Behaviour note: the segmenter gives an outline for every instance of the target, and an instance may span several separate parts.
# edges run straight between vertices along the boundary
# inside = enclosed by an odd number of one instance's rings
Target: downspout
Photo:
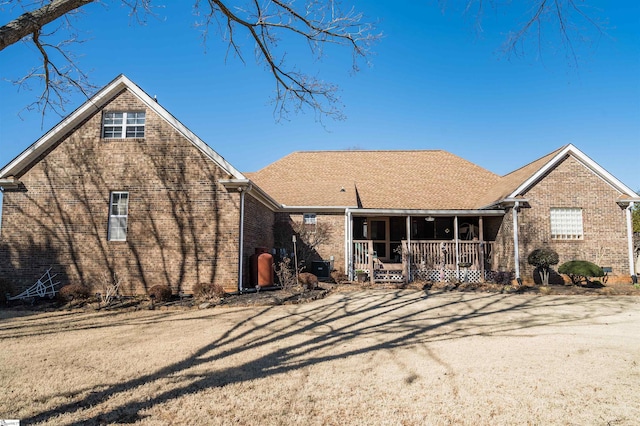
[[[630,274],[634,282],[637,282],[637,277],[635,274],[634,262],[633,243],[632,215],[631,213],[635,203],[634,202],[630,202],[626,209],[627,235],[628,233],[628,246],[629,266]],[[635,279],[632,277],[636,277]]]
[[[515,271],[516,279],[520,280],[520,270],[519,261],[520,263],[518,246],[519,245],[518,240],[518,222],[517,215],[519,208],[519,203],[517,200],[514,204],[512,212],[513,218],[513,225],[514,253]]]
[[[241,186],[238,189],[240,193],[240,213],[239,236],[239,259],[238,282],[238,289],[239,293],[243,293],[243,262],[244,240],[244,216],[245,192]]]

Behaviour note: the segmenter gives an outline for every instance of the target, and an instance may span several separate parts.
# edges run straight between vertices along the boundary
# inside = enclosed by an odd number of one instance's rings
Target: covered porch
[[[435,281],[447,281],[452,280],[474,282],[480,282],[491,278],[493,268],[492,259],[495,238],[504,216],[504,210],[460,211],[415,211],[404,214],[390,212],[386,215],[382,212],[362,210],[347,212],[347,270],[351,278],[355,279],[357,272],[366,272],[371,282],[401,282],[405,283],[416,280]]]

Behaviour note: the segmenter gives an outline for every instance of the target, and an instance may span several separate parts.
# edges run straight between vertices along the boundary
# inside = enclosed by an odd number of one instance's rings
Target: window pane
[[[127,221],[127,217],[113,216],[110,219],[110,240],[126,240]]]
[[[120,124],[120,126],[123,122],[123,113],[121,112],[105,112],[104,115],[104,124],[107,125],[116,125]]]
[[[145,112],[131,112],[127,113],[127,124],[132,124],[130,125],[137,124],[145,124]]]
[[[127,127],[126,133],[126,137],[129,138],[140,138],[144,137],[144,126],[130,126],[132,127]]]
[[[122,129],[121,127],[117,127],[109,126],[110,127],[105,126],[103,134],[104,139],[105,138],[122,138]]]

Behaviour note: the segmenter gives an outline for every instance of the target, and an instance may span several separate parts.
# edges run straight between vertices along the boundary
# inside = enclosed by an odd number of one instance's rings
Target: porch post
[[[406,222],[407,248],[406,253],[403,252],[404,256],[402,256],[403,266],[403,272],[405,284],[411,281],[411,223],[411,219],[410,215],[407,215]]]
[[[478,251],[480,267],[481,278],[481,282],[484,282],[485,278],[485,263],[484,246],[483,223],[483,216],[479,216],[479,244]]]
[[[519,208],[519,203],[517,200],[514,204],[512,212],[513,218],[513,227],[514,251],[515,271],[516,279],[520,279],[519,251],[518,246],[518,220],[517,216]]]
[[[636,274],[634,262],[633,243],[632,215],[631,214],[633,208],[635,204],[634,202],[630,202],[626,209],[625,208],[627,227],[628,241],[628,245],[629,267],[630,273],[632,280],[636,281],[632,278],[637,275]]]
[[[352,242],[353,234],[352,230],[353,228],[353,220],[351,211],[348,209],[346,209],[345,222],[345,270],[349,280],[353,280],[353,240]]]
[[[459,239],[458,216],[454,216],[454,227],[455,247],[456,255],[455,259],[456,263],[455,268],[456,266],[456,277],[458,281],[460,280],[459,261]]]
[[[368,254],[369,252],[368,259],[369,273],[370,283],[373,284],[375,283],[374,278],[374,264],[373,259],[374,253],[373,244],[373,240],[369,240],[368,243]]]

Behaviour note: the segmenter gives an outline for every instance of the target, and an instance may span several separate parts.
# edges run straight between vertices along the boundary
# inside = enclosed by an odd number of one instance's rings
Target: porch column
[[[456,276],[458,281],[460,280],[459,261],[459,239],[458,216],[454,216],[454,227],[455,247],[455,251],[456,251],[455,255],[456,266],[455,264],[456,270]]]
[[[373,240],[368,240],[368,253],[369,253],[368,257],[369,275],[370,283],[373,285],[375,282],[374,276],[375,272],[374,267],[375,267],[374,260],[374,251]]]
[[[519,208],[519,203],[517,200],[514,204],[512,211],[513,221],[514,256],[515,266],[515,271],[516,279],[520,279],[519,251],[518,248],[519,243],[518,242],[518,220],[517,216]]]
[[[347,208],[345,218],[345,270],[348,277],[350,281],[354,279],[353,274],[353,219],[352,212]]]
[[[405,284],[411,281],[411,217],[409,214],[406,219],[407,250],[405,254],[402,258],[403,264],[403,272]]]
[[[633,242],[632,216],[632,210],[635,204],[634,202],[630,202],[626,209],[625,208],[627,227],[628,245],[629,267],[631,277],[636,276],[634,263]]]
[[[479,215],[479,248],[478,252],[480,259],[479,258],[481,278],[480,276],[481,283],[485,281],[485,255],[484,246],[483,223],[483,217]]]

